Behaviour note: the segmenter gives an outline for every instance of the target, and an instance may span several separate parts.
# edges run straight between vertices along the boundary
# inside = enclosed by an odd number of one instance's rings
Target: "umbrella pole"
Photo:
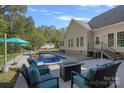
[[[7,35],[6,33],[4,37],[5,45],[5,50],[4,59],[4,63],[3,72],[8,72],[8,67],[6,66],[7,58],[7,45],[6,38],[7,40]]]
[[[17,64],[15,59],[16,59],[15,47],[15,44],[14,47],[14,52],[13,50],[14,54],[15,58],[14,56],[14,62],[10,65],[16,65]]]
[[[6,66],[7,58],[7,45],[6,38],[7,40],[7,35],[5,33],[5,56],[4,67]]]
[[[15,60],[15,56],[14,58],[14,64],[16,64]],[[13,54],[15,55],[15,53]]]

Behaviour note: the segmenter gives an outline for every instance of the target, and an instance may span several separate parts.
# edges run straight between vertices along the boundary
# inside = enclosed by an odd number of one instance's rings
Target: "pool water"
[[[34,57],[38,62],[51,63],[58,62],[62,62],[65,58],[51,53],[38,53],[37,54],[36,53]]]

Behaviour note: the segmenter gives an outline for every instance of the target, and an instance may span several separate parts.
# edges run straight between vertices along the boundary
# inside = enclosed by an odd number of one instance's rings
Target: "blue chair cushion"
[[[41,88],[57,88],[57,80],[55,78],[54,80],[50,80],[40,84],[39,84],[34,87]],[[43,80],[41,81],[49,79],[53,77],[51,74],[48,74],[44,76],[41,76],[41,80]]]
[[[45,65],[40,65],[38,66],[37,66],[40,73],[41,74],[43,74],[50,73],[50,72],[49,68]]]
[[[87,84],[90,82],[88,82],[83,78],[78,75],[76,75],[73,77],[74,83],[75,84],[79,87],[82,88],[80,87],[87,88],[88,88]],[[85,77],[89,80],[92,80],[95,74],[97,69],[96,68],[92,68],[90,69],[85,73],[80,74]]]
[[[36,63],[38,61],[36,59],[32,58],[31,57],[31,62]]]
[[[36,63],[34,65],[36,65],[40,73],[40,75],[47,74],[45,73],[50,73],[50,72],[49,68],[45,65],[39,65],[37,66],[36,62],[37,64],[37,62],[34,58],[28,57],[27,60],[31,66],[32,63]]]
[[[37,61],[37,60],[31,57],[28,57],[27,60],[29,64],[34,63],[38,62]]]
[[[86,81],[78,75],[76,75],[72,78],[74,79],[74,84],[75,84],[80,88],[88,88]]]
[[[37,65],[38,69],[44,69],[48,68],[47,65],[38,65],[38,67]]]
[[[28,69],[28,73],[31,84],[33,84],[37,82],[41,81],[41,77],[38,69],[35,63],[32,63],[30,66],[29,71]]]
[[[35,86],[38,88],[57,88],[57,80],[50,80],[43,83],[41,83]]]

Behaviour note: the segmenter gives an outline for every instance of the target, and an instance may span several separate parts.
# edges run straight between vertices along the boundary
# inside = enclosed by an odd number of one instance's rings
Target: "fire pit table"
[[[71,80],[71,71],[74,71],[78,73],[81,73],[81,65],[85,64],[82,62],[62,62],[64,63],[59,63],[60,69],[60,76],[64,81],[65,82]]]

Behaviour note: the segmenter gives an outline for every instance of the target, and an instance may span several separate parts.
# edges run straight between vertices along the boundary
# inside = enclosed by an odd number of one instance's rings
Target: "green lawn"
[[[14,57],[18,55],[19,54],[8,54],[7,61],[7,62],[14,58]],[[0,57],[0,67],[4,65],[4,56],[2,57]]]
[[[13,70],[10,70],[7,72],[6,73],[0,72],[0,87],[9,88],[15,87],[14,86],[15,84],[18,76],[19,74],[19,70],[17,69]]]

